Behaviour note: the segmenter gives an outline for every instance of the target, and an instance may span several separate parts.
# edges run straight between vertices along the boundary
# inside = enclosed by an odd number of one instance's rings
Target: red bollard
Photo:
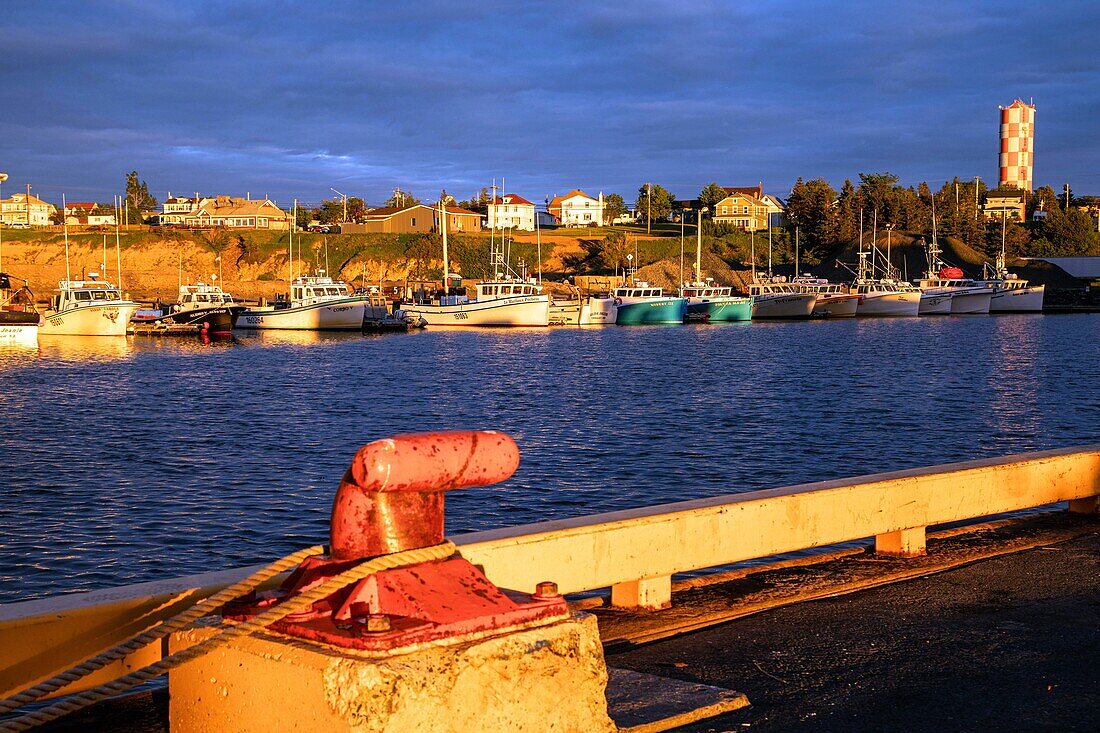
[[[509,435],[493,431],[454,431],[401,435],[367,444],[357,452],[337,491],[333,506],[330,533],[331,559],[336,560],[353,560],[438,544],[444,540],[444,492],[465,487],[492,485],[508,479],[519,466],[520,451]]]
[[[508,479],[519,466],[520,451],[510,436],[494,431],[457,431],[402,435],[368,444],[357,452],[335,493],[330,531],[330,557],[306,559],[277,590],[254,594],[224,608],[226,618],[248,618],[270,605],[309,588],[367,558],[438,544],[444,540],[444,492],[459,488],[490,485]],[[568,618],[568,607],[553,583],[541,583],[535,593],[500,590],[482,572],[460,556],[378,572],[269,627],[290,635],[344,647],[378,651],[483,632],[494,632],[532,622]]]

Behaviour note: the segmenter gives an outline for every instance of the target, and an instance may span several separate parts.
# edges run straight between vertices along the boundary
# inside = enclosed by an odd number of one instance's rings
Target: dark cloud
[[[836,185],[860,172],[892,170],[906,183],[996,174],[997,105],[1034,97],[1037,106],[1037,182],[1100,189],[1093,132],[1100,102],[1093,37],[1100,9],[1087,3],[843,3],[649,2],[620,7],[613,4],[423,2],[374,7],[363,3],[83,3],[37,2],[7,7],[0,35],[0,132],[5,142],[0,168],[48,197],[110,198],[127,170],[137,168],[159,196],[169,190],[263,194],[318,199],[334,187],[380,202],[396,184],[430,196],[442,188],[464,197],[495,178],[507,177],[509,187],[535,199],[576,186],[630,195],[643,180],[656,180],[685,196],[712,179],[729,184],[763,183],[780,194],[799,176],[828,178]]]

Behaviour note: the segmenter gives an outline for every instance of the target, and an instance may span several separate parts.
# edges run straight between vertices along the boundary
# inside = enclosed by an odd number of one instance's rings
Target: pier
[[[577,610],[595,612],[609,666],[707,686],[746,694],[753,708],[724,714],[742,721],[775,721],[777,731],[829,718],[844,726],[886,720],[862,713],[866,699],[898,716],[918,702],[946,691],[978,664],[988,672],[974,683],[988,684],[1030,659],[1064,670],[1071,684],[1084,685],[1092,671],[1064,639],[1065,628],[1080,628],[1082,653],[1095,646],[1095,604],[1087,604],[1087,590],[1096,580],[1100,446],[1085,446],[759,491],[457,536],[458,551],[498,586],[528,591],[551,579]],[[0,606],[0,646],[6,650],[0,682],[6,696],[156,623],[247,575],[254,567]],[[62,692],[70,694],[161,658],[160,643],[146,647]],[[969,648],[954,652],[966,630],[931,609],[968,604],[984,626]],[[1023,697],[983,718],[961,704],[926,713],[942,724],[955,714],[961,729],[1020,710]],[[993,653],[998,629],[1023,647],[1000,663]],[[1070,710],[1098,710],[1094,693],[1075,698]],[[1049,614],[1055,615],[1048,629],[1023,634],[1022,628]],[[906,680],[937,679],[918,686],[926,698],[906,696]],[[997,520],[1002,514],[1041,507],[1034,515]],[[1048,647],[1047,635],[1064,640]],[[758,638],[753,629],[772,629]],[[857,680],[855,692],[843,686]],[[1063,666],[1056,655],[1069,654]]]

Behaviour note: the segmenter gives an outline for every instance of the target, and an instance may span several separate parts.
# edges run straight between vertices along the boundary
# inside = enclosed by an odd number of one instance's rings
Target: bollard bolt
[[[551,598],[559,596],[557,583],[550,581],[544,581],[538,583],[533,597],[538,598]]]
[[[369,633],[381,633],[390,631],[391,627],[390,617],[385,614],[372,614],[367,617],[366,630]]]

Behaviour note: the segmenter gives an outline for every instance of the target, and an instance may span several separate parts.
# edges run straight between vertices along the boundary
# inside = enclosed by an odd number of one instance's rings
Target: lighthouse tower
[[[1035,107],[1018,99],[1007,107],[1000,107],[1000,145],[999,168],[999,187],[1011,186],[1030,192],[1033,188],[1034,138],[1034,125]]]

